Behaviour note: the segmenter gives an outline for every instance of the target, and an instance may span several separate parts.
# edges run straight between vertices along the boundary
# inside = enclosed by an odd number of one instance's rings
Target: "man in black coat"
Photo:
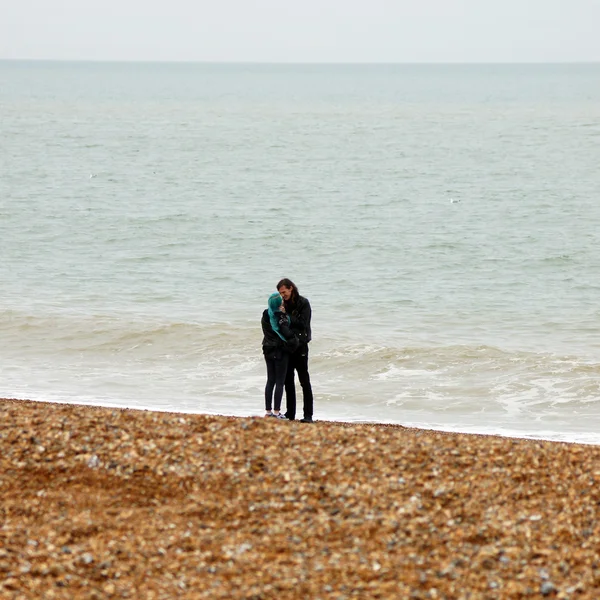
[[[285,385],[287,411],[285,416],[290,420],[295,420],[296,408],[295,372],[298,371],[298,377],[303,393],[303,417],[300,422],[313,423],[313,395],[308,368],[308,344],[311,340],[311,307],[309,301],[299,294],[297,286],[290,279],[284,278],[276,286],[283,299],[286,312],[291,319],[290,327],[300,342],[298,349],[290,355]]]

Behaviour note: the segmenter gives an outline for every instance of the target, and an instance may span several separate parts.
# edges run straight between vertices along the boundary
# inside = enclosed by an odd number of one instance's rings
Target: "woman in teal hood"
[[[262,315],[261,324],[263,332],[263,339],[262,346],[267,368],[267,382],[265,388],[265,402],[266,416],[270,416],[285,419],[281,411],[281,404],[290,353],[298,347],[298,340],[290,328],[290,318],[285,312],[282,297],[277,291],[269,296],[267,306]]]

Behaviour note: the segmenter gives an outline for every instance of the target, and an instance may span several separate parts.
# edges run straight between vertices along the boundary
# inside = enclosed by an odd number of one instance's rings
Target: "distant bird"
[[[452,199],[451,197],[450,202],[451,203],[458,203],[461,201],[457,199]]]
[[[89,177],[90,179],[96,177],[96,175],[94,174],[90,174]]]

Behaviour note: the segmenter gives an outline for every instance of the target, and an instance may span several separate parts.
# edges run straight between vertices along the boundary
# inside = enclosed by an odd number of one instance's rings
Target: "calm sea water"
[[[311,364],[317,419],[385,422],[453,430],[600,443],[600,65],[354,66],[51,63],[0,62],[0,396],[193,412],[245,415],[262,415],[265,374],[259,320],[267,298],[281,276],[291,277],[314,307]]]

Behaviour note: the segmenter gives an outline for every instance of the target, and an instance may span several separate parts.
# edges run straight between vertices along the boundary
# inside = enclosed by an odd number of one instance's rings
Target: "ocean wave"
[[[327,379],[335,381],[338,386],[342,382],[345,389],[351,389],[354,382],[368,382],[367,390],[377,390],[388,398],[388,404],[416,409],[425,405],[430,409],[445,412],[468,407],[472,410],[478,407],[511,415],[540,413],[561,408],[572,410],[583,410],[600,401],[600,364],[575,356],[508,350],[486,345],[451,345],[435,347],[408,346],[401,348],[361,344],[355,344],[320,353],[313,360]]]
[[[47,314],[39,316],[13,311],[5,311],[0,314],[0,332],[13,353],[28,352],[34,347],[41,352],[50,350],[56,354],[86,351],[91,353],[106,354],[136,351],[142,349],[159,354],[170,353],[187,353],[193,350],[206,352],[217,351],[237,346],[244,348],[251,344],[260,345],[261,334],[259,325],[223,323],[208,323],[185,321],[168,321],[124,315],[120,316],[110,316],[105,314],[87,315]]]
[[[329,419],[402,423],[458,430],[519,431],[528,436],[540,431],[577,435],[600,430],[597,404],[600,400],[600,363],[575,355],[513,350],[485,344],[385,345],[355,341],[346,331],[343,338],[317,334],[310,346],[310,362],[318,414]],[[3,368],[3,395],[107,403],[135,407],[142,404],[161,409],[204,412],[219,410],[226,414],[260,414],[265,381],[265,368],[260,346],[262,337],[259,323],[171,321],[150,317],[98,314],[55,314],[33,315],[21,310],[0,312],[0,334],[5,342],[0,352]]]

